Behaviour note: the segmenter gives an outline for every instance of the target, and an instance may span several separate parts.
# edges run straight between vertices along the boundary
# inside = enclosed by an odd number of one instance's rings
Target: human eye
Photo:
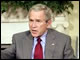
[[[35,21],[39,23],[42,21],[38,19]]]
[[[28,20],[31,22],[33,22],[33,20],[31,19]]]
[[[42,22],[39,20],[37,20],[37,22]]]

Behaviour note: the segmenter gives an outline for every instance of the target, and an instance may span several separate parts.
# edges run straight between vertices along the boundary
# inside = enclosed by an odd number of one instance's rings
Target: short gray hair
[[[30,8],[29,13],[33,10],[35,11],[40,11],[43,10],[45,12],[45,16],[46,18],[45,19],[46,19],[46,21],[47,21],[51,19],[51,13],[52,13],[52,10],[48,7],[46,5],[43,4],[36,4],[36,5],[32,6],[32,8]],[[29,14],[28,14],[29,15]],[[29,17],[29,16],[28,17]]]

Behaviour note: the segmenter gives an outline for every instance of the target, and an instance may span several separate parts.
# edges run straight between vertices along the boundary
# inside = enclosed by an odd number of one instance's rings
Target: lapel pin
[[[56,45],[54,43],[51,45]]]

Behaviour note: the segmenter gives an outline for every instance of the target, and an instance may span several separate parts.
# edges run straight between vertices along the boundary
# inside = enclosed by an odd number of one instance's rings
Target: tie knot
[[[38,43],[42,41],[39,36],[37,40],[38,42]]]

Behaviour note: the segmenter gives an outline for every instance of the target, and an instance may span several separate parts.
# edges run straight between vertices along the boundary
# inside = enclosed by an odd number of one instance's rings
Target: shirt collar
[[[47,31],[40,37],[42,41],[43,42],[45,43],[47,32]],[[37,39],[37,37],[34,37],[35,42]]]

